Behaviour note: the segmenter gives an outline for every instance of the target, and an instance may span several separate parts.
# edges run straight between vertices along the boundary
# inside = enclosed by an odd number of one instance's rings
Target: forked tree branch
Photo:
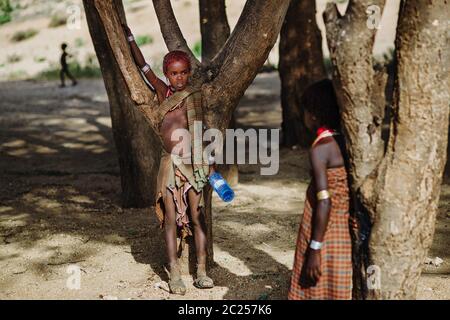
[[[201,67],[200,61],[194,56],[185,39],[179,26],[174,13],[170,0],[153,0],[154,7],[159,23],[162,34],[167,47],[169,51],[177,50],[181,50],[187,53],[190,57],[192,62],[192,66],[194,71],[200,67]]]
[[[113,1],[107,0],[94,0],[95,9],[96,8],[106,32],[108,38],[109,44],[130,92],[131,98],[138,105],[152,105],[153,103],[154,94],[148,88],[141,76],[135,64],[134,64],[128,44],[121,26],[121,21]]]
[[[214,74],[212,81],[204,85],[204,91],[210,98],[208,104],[208,109],[224,113],[225,119],[230,118],[233,110],[223,110],[223,105],[235,105],[266,60],[272,47],[275,43],[281,28],[290,0],[284,0],[262,1],[256,0],[247,0],[237,24],[228,40],[213,60],[211,70]]]

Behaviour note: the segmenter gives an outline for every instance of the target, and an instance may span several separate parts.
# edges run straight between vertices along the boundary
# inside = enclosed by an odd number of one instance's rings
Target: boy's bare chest
[[[183,102],[183,105],[179,107],[174,110],[167,112],[164,117],[161,126],[161,130],[163,133],[170,129],[172,129],[169,131],[171,131],[178,128],[182,128],[186,129],[188,128],[187,109],[185,104]]]

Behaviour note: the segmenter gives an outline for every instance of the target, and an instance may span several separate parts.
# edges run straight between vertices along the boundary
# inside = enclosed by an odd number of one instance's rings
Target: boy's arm
[[[154,74],[153,70],[150,69],[143,56],[141,51],[137,45],[135,41],[132,33],[129,27],[125,25],[123,25],[124,30],[126,34],[129,45],[134,59],[139,68],[142,70],[145,76],[150,83],[154,88],[158,96],[158,100],[161,102],[165,99],[165,95],[167,90],[167,85],[160,79]]]

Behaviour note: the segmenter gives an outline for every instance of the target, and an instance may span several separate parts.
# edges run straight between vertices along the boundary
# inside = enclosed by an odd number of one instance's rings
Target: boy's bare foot
[[[214,284],[212,279],[206,275],[206,265],[204,264],[197,264],[197,276],[194,282],[194,284],[197,288],[202,289],[214,288]]]
[[[182,281],[180,269],[177,263],[170,265],[170,279],[168,283],[170,291],[173,294],[185,295],[186,291],[186,287],[183,281]]]

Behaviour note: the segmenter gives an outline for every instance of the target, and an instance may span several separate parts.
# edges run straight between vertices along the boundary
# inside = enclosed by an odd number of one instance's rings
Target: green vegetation
[[[69,62],[68,67],[72,75],[76,78],[94,78],[101,77],[101,71],[97,60],[95,55],[91,55],[86,58],[84,65],[77,61]],[[37,77],[37,79],[52,80],[59,79],[60,73],[61,68],[59,64],[53,63],[50,68],[40,73]]]
[[[195,46],[191,49],[194,55],[197,59],[200,59],[201,57],[202,52],[202,48],[201,41],[197,41],[194,45]]]
[[[50,22],[49,23],[49,27],[51,28],[55,28],[66,24],[67,20],[67,17],[63,15],[54,14],[51,18]]]
[[[330,58],[331,57],[325,57],[323,60],[324,65],[326,73],[329,76],[327,77],[331,77],[332,73],[332,62]]]
[[[389,47],[385,53],[383,53],[382,57],[377,57],[375,60],[375,64],[378,65],[387,66],[393,63],[393,62],[395,58],[395,49],[391,47],[390,49]]]
[[[79,48],[83,46],[84,46],[85,43],[83,39],[81,38],[76,38],[75,41],[75,47]]]
[[[0,0],[0,25],[4,24],[11,21],[11,13],[13,10],[9,0]]]
[[[7,79],[10,80],[20,80],[26,78],[28,75],[25,70],[17,70],[8,74]]]
[[[45,61],[46,61],[46,57],[34,57],[34,61],[37,63],[41,63]]]
[[[21,4],[20,2],[15,5],[15,9],[13,10],[17,10],[26,9],[28,6],[28,4]]]
[[[136,44],[139,46],[146,45],[144,44],[149,44],[153,43],[153,38],[149,35],[140,35],[136,37]]]
[[[34,29],[29,29],[27,30],[15,32],[10,41],[17,42],[23,41],[30,38],[34,36],[38,33],[38,30]]]
[[[9,63],[12,64],[12,63],[16,63],[22,60],[22,56],[19,55],[14,53],[15,54],[8,55],[6,60],[8,64]]]

